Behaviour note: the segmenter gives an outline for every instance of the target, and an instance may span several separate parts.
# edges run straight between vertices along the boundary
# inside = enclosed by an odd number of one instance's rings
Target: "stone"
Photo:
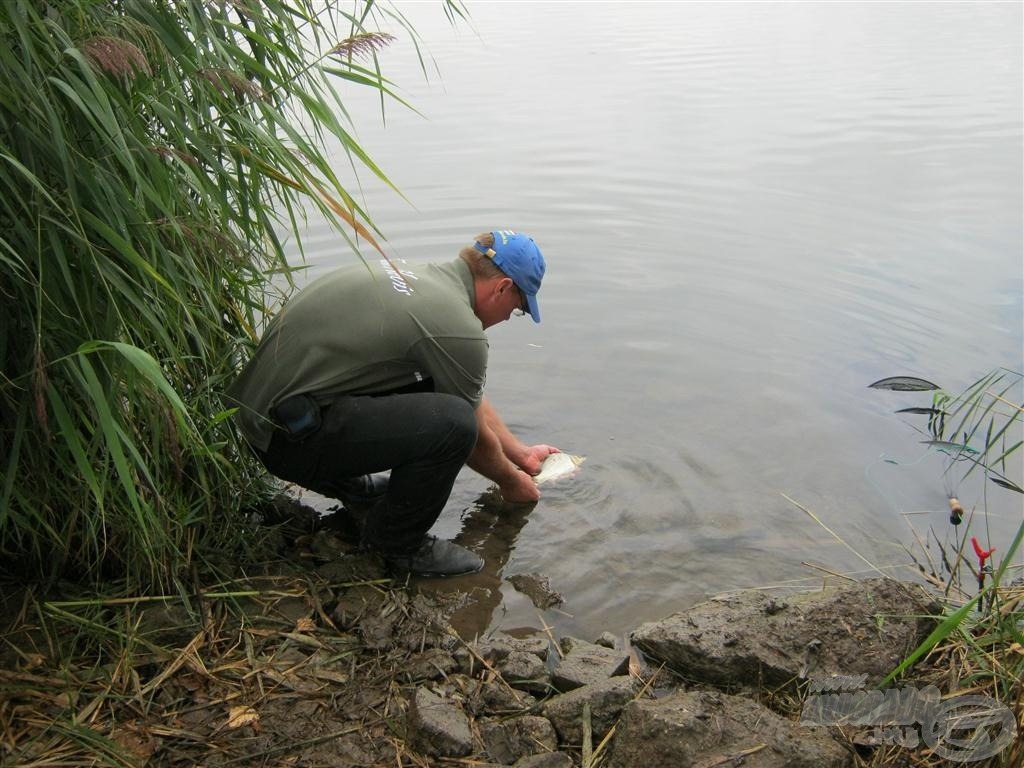
[[[800,679],[866,674],[868,686],[878,683],[929,634],[935,623],[928,615],[937,612],[920,587],[886,579],[875,579],[783,599],[771,598],[761,593],[750,593],[708,602],[662,620],[642,625],[630,635],[631,642],[650,659],[662,663],[684,678],[725,688],[762,686],[795,688]]]
[[[504,658],[513,652],[519,652],[532,654],[543,660],[548,658],[550,642],[545,636],[534,636],[519,638],[501,633],[496,633],[480,644],[480,649],[485,658],[499,660]]]
[[[619,646],[618,638],[610,632],[604,632],[595,640],[594,644],[603,647],[610,649],[615,649]]]
[[[524,757],[553,752],[557,749],[557,736],[551,723],[547,718],[531,715],[527,715],[499,722],[483,723],[481,727],[482,736],[488,756],[499,763],[509,766]]]
[[[464,712],[455,704],[424,687],[419,687],[415,692],[407,714],[407,729],[410,742],[415,750],[434,757],[460,757],[468,755],[474,751],[474,742],[468,718]]]
[[[568,645],[569,649],[564,657],[557,662],[551,674],[552,683],[557,690],[565,692],[610,678],[628,673],[629,661],[628,654],[589,643],[575,640]]]
[[[506,683],[500,680],[482,682],[475,697],[477,711],[484,714],[495,715],[505,715],[519,713],[530,709],[536,702],[535,697],[526,692],[512,688]]]
[[[532,693],[544,694],[550,690],[550,677],[546,664],[534,654],[517,651],[513,651],[505,659],[498,663],[497,669],[509,686]]]
[[[541,713],[551,721],[561,741],[576,746],[582,743],[582,716],[584,701],[590,705],[592,737],[595,745],[615,723],[624,707],[634,698],[638,689],[638,682],[628,676],[617,676],[555,696],[542,705]]]
[[[466,645],[455,650],[454,655],[461,673],[471,675],[479,674],[486,668],[481,659],[492,665],[505,659],[513,652],[527,653],[546,661],[550,651],[550,641],[545,637],[534,636],[523,638],[518,638],[498,633],[490,638]]]
[[[748,699],[716,692],[699,691],[691,692],[677,691],[663,698],[638,700],[629,703],[623,710],[608,757],[607,768],[632,768],[636,766],[728,766],[741,764],[746,768],[852,768],[853,757],[822,728],[808,728],[784,719],[761,705]]]

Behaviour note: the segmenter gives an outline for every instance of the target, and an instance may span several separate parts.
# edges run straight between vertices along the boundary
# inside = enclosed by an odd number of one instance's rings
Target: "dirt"
[[[909,637],[898,633],[892,583],[862,586],[863,599],[851,599],[829,619],[826,598],[812,597],[783,603],[757,598],[729,607],[727,603],[700,606],[634,632],[647,657],[571,638],[494,636],[467,643],[449,621],[466,599],[457,589],[417,592],[391,580],[376,557],[357,552],[342,531],[323,530],[296,536],[288,558],[187,598],[54,601],[25,590],[3,594],[9,619],[0,653],[0,763],[6,766],[114,764],[132,766],[284,766],[583,765],[654,765],[662,753],[687,757],[678,765],[871,765],[878,753],[857,751],[853,738],[825,730],[801,731],[794,695],[752,686],[737,692],[736,677],[715,678],[728,663],[751,682],[752,657],[762,673],[776,663],[771,655],[756,661],[757,638],[769,636],[783,675],[815,639],[800,635],[791,649],[780,640],[796,626],[840,626],[843,631],[820,633],[819,657],[854,663],[857,653],[839,647],[845,637],[856,646],[898,638],[902,654]],[[517,584],[542,603],[556,596],[539,573]],[[745,736],[743,722],[767,723],[756,744]],[[589,660],[587,677],[565,682],[579,659]],[[704,727],[713,722],[736,723],[728,733]],[[702,680],[700,653],[711,659]],[[908,631],[916,638],[926,627],[913,624]],[[733,650],[736,662],[721,654]]]

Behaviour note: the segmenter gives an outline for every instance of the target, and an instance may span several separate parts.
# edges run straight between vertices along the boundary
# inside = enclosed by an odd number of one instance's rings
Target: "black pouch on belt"
[[[299,394],[288,398],[280,402],[270,410],[270,414],[274,421],[284,429],[291,441],[299,441],[318,431],[322,423],[321,410],[319,405],[313,397],[307,394]]]

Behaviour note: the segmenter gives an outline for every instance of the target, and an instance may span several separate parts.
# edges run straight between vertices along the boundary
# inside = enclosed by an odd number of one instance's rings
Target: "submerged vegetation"
[[[125,578],[128,585],[171,587],[204,554],[245,546],[243,510],[266,496],[262,474],[228,422],[232,407],[220,395],[277,297],[271,292],[290,283],[279,232],[297,234],[304,207],[325,211],[357,253],[359,243],[376,246],[372,224],[348,190],[360,171],[388,180],[346,129],[344,94],[353,87],[376,89],[384,100],[395,98],[376,58],[394,38],[374,29],[383,14],[391,16],[415,35],[398,12],[375,3],[314,0],[206,1],[12,0],[0,4],[0,353],[0,552],[6,570],[35,578]],[[348,172],[342,175],[324,152],[326,138],[341,145],[348,158]]]

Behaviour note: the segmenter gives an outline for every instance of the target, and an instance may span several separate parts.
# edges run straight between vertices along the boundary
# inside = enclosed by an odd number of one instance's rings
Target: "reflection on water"
[[[453,615],[451,623],[462,638],[469,639],[483,635],[491,625],[503,598],[503,589],[508,590],[506,568],[519,536],[535,506],[531,504],[506,504],[495,491],[488,489],[472,504],[462,518],[461,529],[453,540],[484,558],[485,566],[477,573],[450,579],[415,579],[411,581],[415,588],[425,593],[458,591],[467,594],[466,604]],[[515,631],[510,627],[503,627],[504,631]]]
[[[344,91],[360,140],[409,200],[366,178],[350,186],[387,236],[388,255],[409,259],[449,259],[475,233],[494,227],[520,228],[536,237],[550,264],[541,295],[544,323],[506,323],[491,329],[488,396],[518,436],[589,457],[574,481],[548,488],[529,514],[496,512],[479,499],[488,482],[466,470],[434,533],[462,537],[489,561],[473,583],[477,608],[464,618],[466,631],[553,623],[561,634],[620,633],[720,591],[786,583],[819,584],[823,575],[802,564],[871,571],[846,545],[883,567],[906,562],[907,511],[922,534],[949,537],[947,492],[989,516],[985,535],[1007,544],[1021,519],[1020,499],[974,476],[947,475],[941,456],[918,444],[913,418],[893,411],[928,404],[910,393],[877,392],[866,385],[888,375],[917,375],[957,392],[996,366],[1024,369],[1024,65],[1024,12],[1020,3],[485,3],[471,6],[473,29],[451,27],[433,3],[406,6],[441,74],[425,83],[415,51],[400,42],[380,54],[382,67],[421,114],[390,107],[382,126],[378,101]],[[504,581],[509,573],[542,572],[565,598],[564,613],[538,611]],[[310,277],[354,258],[328,226],[312,220],[307,245]],[[807,507],[844,539],[841,544],[785,496]],[[345,173],[350,165],[340,152],[335,167]]]

